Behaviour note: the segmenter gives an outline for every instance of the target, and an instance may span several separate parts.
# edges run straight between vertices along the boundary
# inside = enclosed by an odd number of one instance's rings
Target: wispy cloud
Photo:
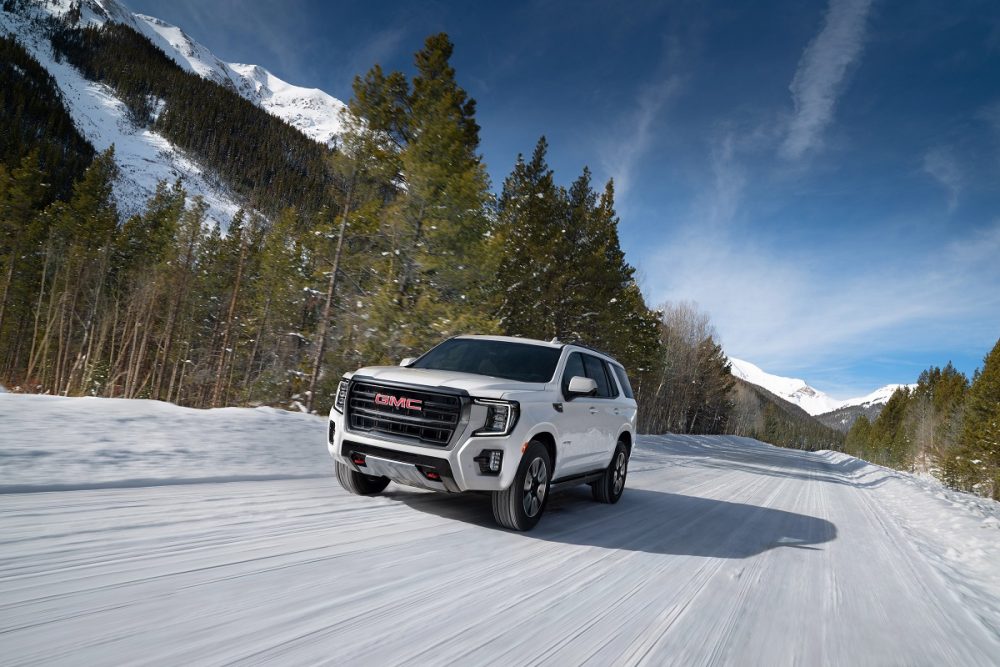
[[[387,61],[398,52],[408,34],[407,30],[399,25],[390,25],[369,36],[362,47],[352,52],[339,69],[339,85],[342,90],[350,90],[355,76],[363,75],[376,64],[385,66]],[[419,42],[413,42],[411,50],[416,51],[420,46]]]
[[[803,53],[790,86],[794,105],[794,112],[781,150],[785,158],[797,159],[820,145],[823,131],[832,120],[837,99],[843,88],[843,83],[850,68],[861,55],[865,38],[866,24],[872,0],[830,0],[823,28]]]
[[[859,262],[851,250],[832,251],[822,258],[791,252],[780,244],[740,232],[736,226],[692,224],[664,245],[658,256],[646,264],[653,301],[693,299],[710,313],[728,353],[772,369],[816,368],[821,365],[868,359],[875,355],[920,349],[946,349],[975,348],[994,341],[1000,322],[1000,267],[994,259],[1000,255],[1000,219],[991,225],[958,238],[923,256],[879,257],[883,261]],[[843,266],[865,267],[847,273]]]
[[[953,151],[945,147],[936,147],[925,153],[923,161],[923,170],[942,185],[948,193],[948,205],[949,211],[954,211],[958,203],[959,196],[963,188],[963,175],[957,159]]]
[[[637,97],[633,111],[622,117],[623,130],[619,132],[601,149],[603,167],[615,179],[616,195],[619,201],[625,200],[633,182],[633,175],[641,160],[649,149],[654,133],[654,124],[667,104],[677,93],[681,85],[680,76],[673,75],[643,88]]]
[[[1000,135],[1000,100],[997,100],[980,109],[977,115],[980,119],[985,120],[991,127],[993,131]]]

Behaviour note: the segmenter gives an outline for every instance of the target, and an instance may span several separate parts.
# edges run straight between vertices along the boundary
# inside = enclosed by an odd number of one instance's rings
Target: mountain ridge
[[[785,400],[800,407],[813,417],[818,417],[850,408],[860,408],[864,411],[885,404],[897,389],[914,385],[894,384],[885,385],[861,397],[845,399],[836,399],[809,385],[802,379],[780,376],[769,373],[752,363],[741,359],[730,357],[731,371],[734,376],[763,388]]]

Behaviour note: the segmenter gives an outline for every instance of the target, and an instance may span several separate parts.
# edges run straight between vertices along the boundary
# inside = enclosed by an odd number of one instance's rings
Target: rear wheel
[[[349,492],[356,495],[376,495],[385,489],[390,482],[389,478],[372,476],[361,473],[354,470],[338,460],[335,464],[337,478],[342,487]]]
[[[601,478],[591,484],[594,499],[600,502],[612,504],[617,503],[624,491],[629,457],[628,449],[623,441],[619,441],[614,452],[611,462]]]
[[[495,518],[498,524],[509,529],[521,531],[529,530],[537,524],[546,506],[551,475],[551,462],[548,452],[542,443],[532,440],[525,451],[512,484],[506,490],[492,492],[492,505]]]

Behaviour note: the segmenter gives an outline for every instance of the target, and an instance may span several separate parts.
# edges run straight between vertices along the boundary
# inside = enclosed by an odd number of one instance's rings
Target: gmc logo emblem
[[[396,408],[403,408],[418,411],[422,411],[422,401],[418,399],[409,398],[376,393],[374,399],[375,404],[385,406]]]

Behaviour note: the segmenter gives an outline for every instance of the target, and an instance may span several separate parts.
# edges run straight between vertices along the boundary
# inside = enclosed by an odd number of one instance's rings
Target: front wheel
[[[376,495],[385,489],[390,481],[388,478],[371,476],[356,471],[340,461],[335,462],[337,479],[343,488],[349,492],[356,495]]]
[[[506,490],[492,492],[492,506],[495,519],[500,526],[517,531],[528,531],[537,524],[545,508],[548,495],[551,473],[551,461],[548,452],[542,443],[532,440],[525,451],[512,484]]]
[[[613,504],[618,502],[624,491],[627,472],[629,455],[627,447],[623,441],[618,441],[611,462],[600,479],[591,484],[594,499],[603,503]]]

